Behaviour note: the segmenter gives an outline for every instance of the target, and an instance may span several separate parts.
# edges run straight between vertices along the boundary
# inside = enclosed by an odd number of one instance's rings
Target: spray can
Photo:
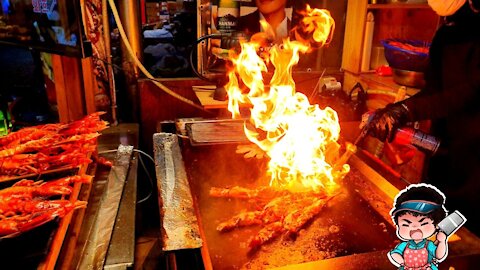
[[[392,142],[396,144],[403,145],[412,145],[416,147],[421,150],[429,152],[433,154],[437,151],[441,143],[439,139],[433,136],[427,134],[419,130],[408,127],[397,128],[394,138]],[[369,112],[362,115],[361,126],[367,125],[373,118],[375,112]]]
[[[218,8],[217,14],[216,29],[222,33],[231,33],[236,31],[238,27],[238,24],[240,12],[240,0],[218,0],[217,4]]]
[[[409,144],[414,146],[422,150],[430,152],[433,154],[437,151],[440,145],[440,140],[419,130],[407,127],[397,129],[393,142],[398,144],[405,145]]]

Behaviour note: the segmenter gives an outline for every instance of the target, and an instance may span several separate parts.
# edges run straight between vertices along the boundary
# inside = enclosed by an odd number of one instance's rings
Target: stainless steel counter
[[[135,152],[131,160],[118,210],[105,261],[104,269],[126,269],[132,267],[134,262],[135,238],[135,223],[137,184],[137,156]],[[91,189],[87,207],[81,229],[78,234],[78,238],[73,255],[68,261],[63,260],[57,267],[72,269],[79,269],[79,261],[83,254],[89,251],[89,242],[94,231],[95,223],[98,216],[99,207],[101,206],[101,198],[105,191],[110,168],[104,166],[98,165],[96,169],[95,176]],[[99,153],[112,150],[116,150],[120,144],[125,145],[131,145],[135,148],[138,148],[138,142],[139,128],[138,124],[120,124],[117,126],[111,127],[103,132],[99,139],[98,149]],[[114,151],[100,155],[110,160],[114,160],[116,154]]]

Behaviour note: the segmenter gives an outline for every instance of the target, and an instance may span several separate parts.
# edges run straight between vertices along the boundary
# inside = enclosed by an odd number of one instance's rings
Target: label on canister
[[[240,1],[234,0],[219,0],[218,3],[217,24],[216,26],[218,31],[225,33],[232,32],[236,31],[237,29],[240,10]]]
[[[440,139],[439,141],[436,137],[429,135],[428,135],[416,129],[412,137],[412,141],[411,144],[417,147],[428,151],[432,153],[433,154],[437,151],[440,145]]]

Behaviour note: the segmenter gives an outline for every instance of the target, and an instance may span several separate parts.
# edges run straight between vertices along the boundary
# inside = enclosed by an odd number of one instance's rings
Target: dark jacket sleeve
[[[443,118],[449,115],[458,113],[458,112],[474,106],[480,106],[480,102],[479,97],[480,89],[479,85],[466,82],[449,91],[444,91],[434,94],[420,94],[406,100],[403,102],[408,106],[411,121],[416,121],[430,119],[434,120],[435,119]]]
[[[420,93],[404,101],[409,109],[410,117],[412,121],[431,119],[438,119],[462,112],[463,113],[480,108],[480,40],[475,33],[472,38],[467,37],[472,33],[467,31],[462,36],[458,36],[460,31],[447,29],[437,40],[433,40],[438,44],[432,43],[432,49],[437,50],[431,53],[431,66],[429,72],[426,73],[427,84],[426,89],[420,91]]]

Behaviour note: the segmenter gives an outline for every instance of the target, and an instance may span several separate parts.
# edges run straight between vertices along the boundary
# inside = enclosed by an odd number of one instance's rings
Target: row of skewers
[[[270,187],[261,187],[256,189],[252,189],[236,186],[229,188],[225,188],[211,187],[209,194],[211,197],[242,200],[253,202],[257,209],[250,211],[244,211],[219,224],[216,229],[220,232],[227,232],[241,227],[260,226],[261,228],[249,241],[248,245],[251,251],[276,238],[281,235],[295,236],[304,226],[318,215],[326,205],[329,200],[333,198],[335,194],[330,195],[320,191],[293,192],[283,189],[277,189]]]
[[[0,190],[0,237],[11,237],[15,236],[58,218],[64,217],[73,210],[86,207],[87,202],[77,200],[71,197],[74,183],[90,184],[93,177],[84,175],[69,176],[47,181],[22,179],[27,178],[34,179],[43,174],[55,170],[67,170],[91,163],[96,152],[98,132],[108,127],[108,122],[99,119],[103,112],[98,112],[89,115],[79,120],[68,123],[58,123],[27,127],[0,138],[0,182],[11,181],[17,181],[12,185]]]
[[[62,168],[72,168],[83,164],[87,164],[91,162],[90,155],[96,151],[96,139],[99,135],[98,132],[106,128],[108,123],[99,119],[103,112],[98,112],[89,115],[79,120],[66,124],[62,123],[48,124],[24,128],[0,138],[0,181],[32,174],[39,174],[46,171]]]
[[[91,183],[91,176],[80,176],[76,175],[62,178],[50,181],[44,181],[22,180],[7,188],[0,190],[0,237],[8,236],[12,237],[44,224],[58,217],[60,218],[72,211],[79,208],[85,208],[87,204],[85,201],[71,200],[65,198],[72,193],[72,188],[71,184],[78,182],[83,183]]]

